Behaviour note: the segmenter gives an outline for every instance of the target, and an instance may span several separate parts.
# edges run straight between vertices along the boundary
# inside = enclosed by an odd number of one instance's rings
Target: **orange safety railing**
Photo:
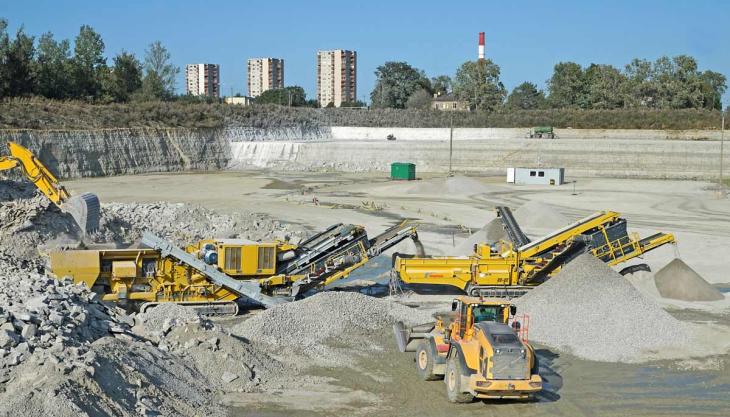
[[[529,334],[530,316],[527,314],[521,314],[513,317],[512,323],[512,327],[515,331],[520,339],[525,343],[529,343]]]

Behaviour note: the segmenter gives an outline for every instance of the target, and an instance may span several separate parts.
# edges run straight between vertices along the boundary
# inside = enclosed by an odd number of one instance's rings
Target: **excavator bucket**
[[[45,195],[64,212],[69,213],[75,220],[84,235],[97,230],[99,226],[100,216],[100,203],[98,198],[95,194],[87,193],[77,196],[70,196],[66,189],[62,186],[50,170],[28,149],[14,142],[8,142],[7,145],[10,152],[10,157],[4,159],[11,162],[10,168],[19,166],[26,178],[30,181]]]
[[[97,196],[92,193],[84,193],[80,195],[70,197],[60,205],[62,211],[71,215],[79,226],[84,235],[91,233],[99,229],[99,225],[101,212],[100,207],[100,202]]]

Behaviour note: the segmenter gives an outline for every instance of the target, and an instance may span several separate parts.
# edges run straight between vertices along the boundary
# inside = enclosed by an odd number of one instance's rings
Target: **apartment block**
[[[220,76],[219,65],[215,64],[188,64],[186,67],[186,93],[197,96],[201,96],[220,97]]]
[[[280,88],[284,88],[284,60],[277,58],[253,58],[248,60],[248,86],[249,96],[253,97],[257,97],[267,90]]]
[[[357,95],[356,87],[357,59],[357,53],[354,51],[342,50],[331,50],[329,51],[318,51],[317,56],[317,99],[320,106],[325,107],[331,103],[336,107],[340,107],[343,102],[355,102]]]

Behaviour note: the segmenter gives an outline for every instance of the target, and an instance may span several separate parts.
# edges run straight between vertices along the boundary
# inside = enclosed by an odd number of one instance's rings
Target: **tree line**
[[[6,19],[0,19],[0,98],[9,97],[41,96],[53,99],[80,99],[97,103],[124,102],[132,100],[157,100],[173,98],[175,81],[180,69],[171,64],[170,55],[166,48],[158,41],[152,42],[146,50],[142,62],[133,54],[125,51],[119,52],[109,63],[104,55],[105,45],[101,36],[91,26],[82,25],[72,43],[68,39],[56,40],[51,32],[44,33],[38,39],[25,33],[24,27],[19,28],[12,39],[7,31],[8,25]]]
[[[695,58],[685,55],[672,57],[662,57],[653,62],[636,58],[621,70],[610,65],[592,64],[585,68],[575,62],[562,62],[555,65],[552,76],[546,82],[547,92],[540,90],[535,83],[524,82],[513,89],[509,94],[500,79],[500,67],[489,59],[465,62],[457,70],[454,78],[444,75],[428,78],[424,71],[413,67],[405,62],[387,62],[375,69],[376,84],[370,95],[373,108],[429,108],[434,96],[452,94],[455,99],[468,102],[473,110],[492,111],[501,109],[518,110],[557,109],[596,109],[600,110],[621,109],[699,109],[722,110],[721,98],[727,88],[725,75],[709,70],[699,71]]]

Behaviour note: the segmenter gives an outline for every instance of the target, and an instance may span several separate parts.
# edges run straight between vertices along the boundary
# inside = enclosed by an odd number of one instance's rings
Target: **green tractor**
[[[539,126],[537,127],[533,127],[528,133],[528,138],[538,138],[543,139],[541,138],[554,139],[556,136],[554,130],[552,126]]]

